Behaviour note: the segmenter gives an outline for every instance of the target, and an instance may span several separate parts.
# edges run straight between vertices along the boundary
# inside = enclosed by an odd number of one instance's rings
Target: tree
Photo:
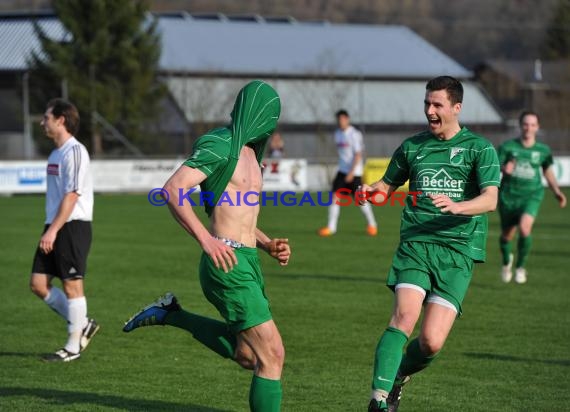
[[[553,15],[553,18],[547,30],[543,50],[544,57],[550,59],[560,59],[570,57],[570,0],[559,0],[556,10]]]
[[[35,30],[40,40],[43,53],[33,53],[30,63],[36,91],[35,98],[44,105],[47,99],[58,94],[62,81],[67,90],[69,99],[77,105],[82,118],[80,136],[91,143],[91,152],[95,155],[102,154],[102,144],[94,114],[95,111],[136,145],[143,145],[148,138],[144,125],[158,114],[158,103],[165,89],[157,80],[156,71],[160,54],[160,40],[157,30],[157,21],[147,16],[148,0],[53,0],[53,7],[68,35],[61,41],[48,37],[39,24],[35,24]]]

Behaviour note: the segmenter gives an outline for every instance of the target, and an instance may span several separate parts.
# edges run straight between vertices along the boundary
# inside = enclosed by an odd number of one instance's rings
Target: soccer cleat
[[[99,331],[100,327],[97,322],[93,319],[89,319],[87,326],[83,329],[82,334],[80,341],[80,352],[86,349],[94,335]]]
[[[146,326],[163,325],[167,314],[170,312],[181,310],[181,308],[177,301],[176,297],[171,293],[166,293],[166,294],[144,308],[130,318],[125,324],[123,328],[123,332],[129,332],[139,327]]]
[[[329,227],[324,227],[318,230],[318,235],[322,237],[329,237],[335,234],[334,233]]]
[[[378,232],[378,230],[376,226],[368,225],[367,228],[367,234],[370,236],[377,236]]]
[[[374,399],[371,399],[369,404],[368,407],[368,412],[386,412],[388,411],[388,407],[386,403],[386,401],[380,401],[380,402]]]
[[[527,276],[526,269],[522,268],[517,268],[515,272],[515,282],[518,284],[523,284],[527,282]]]
[[[393,387],[388,396],[387,401],[387,412],[397,412],[402,393],[403,386],[409,382],[411,378],[408,376],[401,377],[397,376],[394,383]]]
[[[504,283],[508,283],[511,281],[512,277],[512,267],[514,258],[512,253],[509,256],[509,261],[507,265],[503,265],[502,268],[501,274],[501,278]]]
[[[61,349],[52,354],[46,355],[43,359],[44,361],[49,362],[69,362],[79,358],[80,357],[80,353],[72,353],[68,351],[65,349]]]

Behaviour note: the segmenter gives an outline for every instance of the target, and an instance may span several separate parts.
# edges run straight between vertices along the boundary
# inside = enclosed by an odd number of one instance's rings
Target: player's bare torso
[[[258,196],[262,187],[262,176],[260,167],[253,149],[245,145],[241,150],[239,159],[232,177],[225,190],[231,201],[222,203],[215,207],[210,219],[210,232],[217,236],[234,240],[242,243],[250,247],[256,247],[256,239],[255,232],[259,210],[259,200]],[[244,203],[244,196],[248,192],[256,192],[247,196],[247,201],[250,205]]]

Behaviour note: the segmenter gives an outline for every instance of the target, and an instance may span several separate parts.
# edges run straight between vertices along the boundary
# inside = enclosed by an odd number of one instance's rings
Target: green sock
[[[404,356],[400,365],[399,371],[402,376],[408,376],[415,373],[420,371],[427,367],[435,358],[437,354],[430,356],[425,356],[422,352],[420,348],[419,339],[415,337],[408,345]]]
[[[503,265],[504,266],[508,265],[512,251],[512,242],[504,239],[501,237],[499,237],[500,249],[502,255],[502,259]]]
[[[388,327],[383,334],[376,348],[372,386],[372,390],[377,390],[384,391],[389,393],[392,388],[396,375],[402,359],[402,354],[403,348],[408,339],[405,333],[398,329],[393,327]]]
[[[250,409],[253,412],[279,412],[282,398],[282,389],[280,380],[272,380],[254,375],[252,380],[249,397]]]
[[[168,314],[165,319],[165,323],[188,331],[192,333],[193,337],[207,347],[225,358],[233,359],[236,346],[236,339],[234,335],[230,333],[226,324],[220,321],[205,317],[182,310],[174,311]]]
[[[518,241],[518,250],[516,266],[517,268],[521,268],[525,266],[526,260],[530,251],[532,243],[532,237],[530,236],[525,237],[519,236]]]

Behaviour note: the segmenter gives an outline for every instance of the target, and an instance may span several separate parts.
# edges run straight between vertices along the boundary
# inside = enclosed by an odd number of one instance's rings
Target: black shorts
[[[340,172],[338,172],[333,182],[332,191],[336,193],[340,189],[348,189],[352,197],[354,198],[356,190],[362,185],[362,181],[361,176],[354,176],[353,180],[349,183],[345,182],[345,177],[346,179],[347,174]],[[347,191],[345,194],[349,194]],[[345,190],[342,191],[345,192]]]
[[[85,221],[74,220],[64,224],[57,234],[53,250],[48,254],[43,253],[38,247],[36,251],[33,263],[32,273],[46,274],[63,279],[79,279],[84,277],[86,273],[87,260],[92,238],[92,233],[91,222]],[[50,225],[46,223],[43,234],[45,233]]]

